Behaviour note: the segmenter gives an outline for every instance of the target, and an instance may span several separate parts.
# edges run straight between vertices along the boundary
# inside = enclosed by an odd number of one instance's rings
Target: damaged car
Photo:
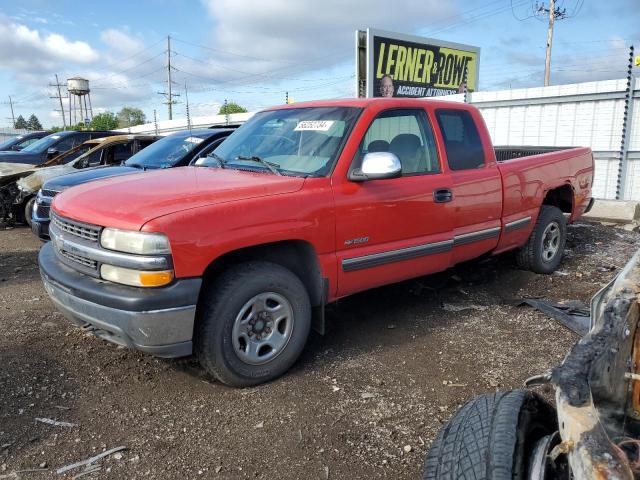
[[[68,188],[101,179],[155,170],[189,165],[193,163],[200,162],[234,131],[235,127],[225,128],[195,129],[186,131],[176,132],[160,139],[152,146],[138,153],[120,165],[107,168],[84,170],[52,179],[45,182],[36,197],[36,202],[32,213],[31,226],[34,233],[43,241],[49,241],[50,206],[55,196]]]
[[[0,164],[0,219],[31,223],[31,214],[37,193],[45,181],[60,176],[76,172],[83,169],[92,169],[107,166],[120,164],[155,141],[159,137],[150,135],[129,135],[112,136],[89,140],[46,162],[39,166],[19,164]]]
[[[526,381],[526,388],[550,382],[555,390],[555,408],[539,394],[527,389],[481,395],[466,403],[441,430],[432,444],[424,464],[423,479],[534,479],[538,480],[601,479],[631,480],[640,477],[640,331],[637,327],[640,319],[640,252],[637,252],[615,279],[593,297],[590,308],[590,330],[573,347],[560,366]]]
[[[117,132],[105,131],[65,131],[54,133],[46,136],[17,151],[12,150],[8,151],[0,151],[0,163],[6,163],[36,165],[40,165],[72,149],[88,140],[101,138],[117,134]]]

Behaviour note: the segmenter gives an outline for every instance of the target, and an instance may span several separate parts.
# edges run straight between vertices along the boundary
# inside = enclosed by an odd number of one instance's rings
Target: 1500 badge
[[[351,245],[367,243],[369,241],[369,237],[367,236],[365,237],[361,237],[353,239],[345,240],[344,243],[346,245]]]

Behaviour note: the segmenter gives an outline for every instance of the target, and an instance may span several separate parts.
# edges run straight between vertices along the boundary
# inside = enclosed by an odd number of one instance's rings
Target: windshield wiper
[[[281,166],[275,163],[269,162],[265,160],[258,156],[254,155],[249,157],[245,156],[237,156],[236,159],[238,160],[253,161],[259,163],[263,165],[276,175],[281,176],[281,172],[277,169]]]
[[[218,167],[223,169],[225,168],[226,160],[219,155],[214,152],[212,152],[207,155],[207,157],[214,158],[217,162],[218,163]]]

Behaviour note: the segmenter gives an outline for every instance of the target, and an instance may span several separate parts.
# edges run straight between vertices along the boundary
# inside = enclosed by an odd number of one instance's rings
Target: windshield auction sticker
[[[336,121],[330,120],[307,120],[305,121],[299,121],[294,131],[328,131]]]
[[[201,143],[203,140],[202,138],[191,136],[193,137],[187,137],[185,140],[185,141],[190,143],[197,144]]]

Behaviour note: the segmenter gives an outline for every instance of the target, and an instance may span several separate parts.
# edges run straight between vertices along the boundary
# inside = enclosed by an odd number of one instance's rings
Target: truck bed
[[[538,146],[494,146],[495,155],[498,162],[502,162],[513,159],[553,152],[570,149],[575,147],[560,147]]]

